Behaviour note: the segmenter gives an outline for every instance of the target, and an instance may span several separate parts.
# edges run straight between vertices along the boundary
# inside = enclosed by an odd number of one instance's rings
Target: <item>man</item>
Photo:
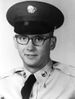
[[[59,28],[63,23],[64,21],[64,16],[60,10],[56,7],[50,4],[44,2],[34,1],[25,1],[16,4],[9,8],[8,12],[7,13],[7,19],[10,24],[14,27],[14,32],[16,33],[14,37],[14,39],[15,45],[18,50],[20,56],[23,61],[23,68],[17,69],[16,69],[9,74],[1,78],[0,83],[0,93],[1,99],[75,99],[75,70],[72,66],[68,66],[55,61],[51,60],[50,55],[50,51],[54,49],[56,44],[56,38],[53,34],[55,29]]]

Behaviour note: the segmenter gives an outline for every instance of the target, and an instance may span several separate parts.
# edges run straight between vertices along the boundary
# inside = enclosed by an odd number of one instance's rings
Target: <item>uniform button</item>
[[[44,84],[44,88],[46,88],[46,84]]]
[[[31,99],[33,97],[33,93],[31,93],[30,96]]]

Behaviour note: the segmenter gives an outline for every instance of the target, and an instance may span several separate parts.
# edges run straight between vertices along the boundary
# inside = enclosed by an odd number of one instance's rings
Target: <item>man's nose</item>
[[[27,48],[30,52],[31,51],[35,50],[35,47],[32,41],[33,40],[29,40],[28,45],[27,43]]]

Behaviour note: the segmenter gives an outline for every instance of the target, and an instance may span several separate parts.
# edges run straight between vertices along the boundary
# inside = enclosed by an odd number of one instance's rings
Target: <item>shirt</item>
[[[75,99],[75,67],[66,65],[58,62],[54,64],[53,65],[53,70],[50,69],[51,63],[50,65],[50,61],[46,66],[39,71],[34,74],[37,80],[33,87],[30,97],[30,99]],[[17,68],[19,69],[15,69],[11,71],[7,74],[0,78],[0,99],[22,99],[21,92],[22,87],[23,87],[25,82],[31,73],[25,69],[23,68]]]

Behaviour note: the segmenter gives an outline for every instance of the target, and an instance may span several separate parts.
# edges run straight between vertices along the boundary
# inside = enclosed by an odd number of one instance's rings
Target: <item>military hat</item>
[[[53,28],[57,28],[56,29],[60,27],[63,24],[64,20],[64,16],[62,12],[56,7],[51,4],[39,1],[22,1],[24,2],[20,2],[15,4],[8,9],[6,16],[9,23],[13,26],[14,26],[14,30],[16,33],[24,35],[25,34],[44,34],[49,32],[55,29]]]

